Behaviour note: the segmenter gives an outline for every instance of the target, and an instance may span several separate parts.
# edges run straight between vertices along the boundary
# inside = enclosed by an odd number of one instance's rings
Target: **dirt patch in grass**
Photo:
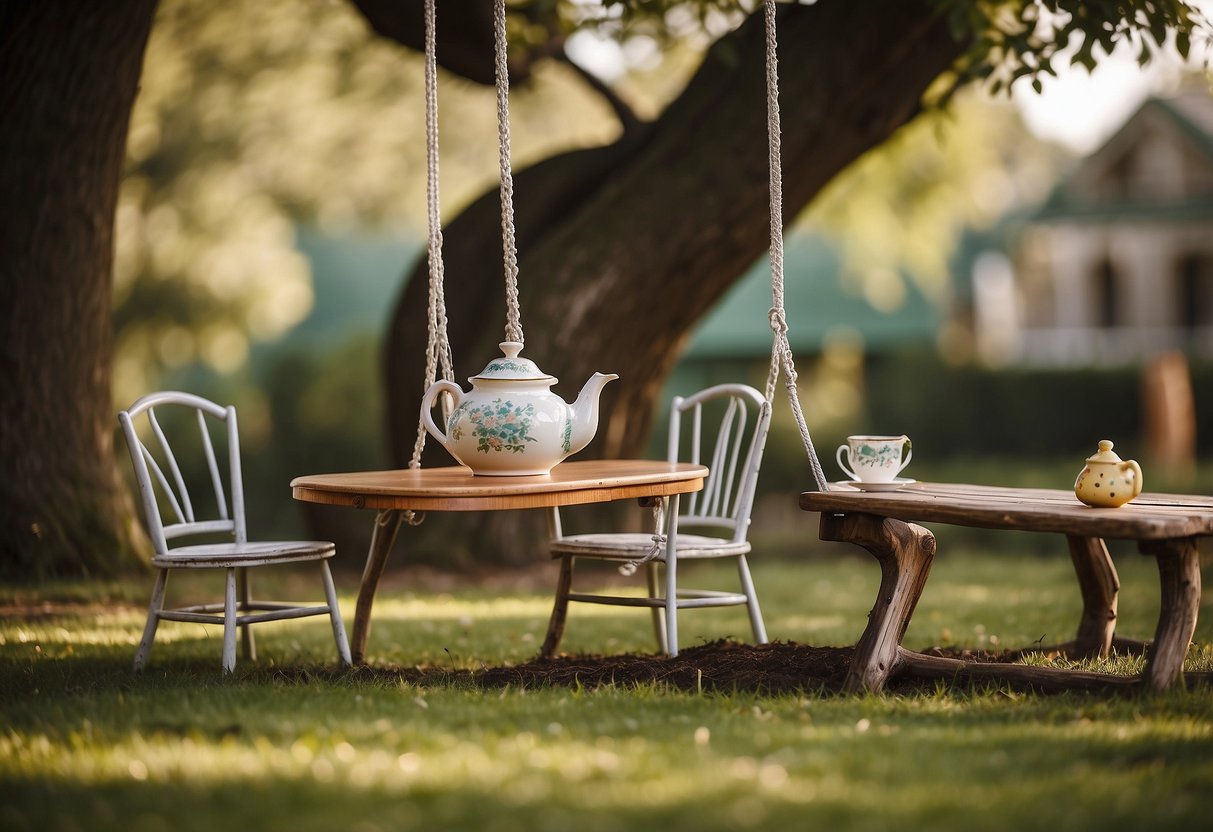
[[[682,690],[783,692],[808,689],[840,690],[853,652],[851,648],[815,647],[788,642],[776,642],[764,645],[750,645],[727,641],[717,641],[683,650],[674,659],[656,655],[571,656],[535,660],[518,666],[486,669],[475,674],[482,685],[499,687],[507,685],[529,686],[542,685],[598,687],[611,685],[630,686],[658,683]]]
[[[281,668],[271,672],[278,678],[302,683],[317,676],[339,678],[351,673],[423,686],[456,684],[486,689],[566,687],[571,688],[633,687],[657,685],[688,692],[804,693],[821,696],[841,693],[854,651],[852,647],[817,647],[790,642],[751,645],[722,640],[684,649],[675,659],[654,654],[590,655],[565,655],[550,659],[536,658],[523,664],[470,670],[428,666],[401,668],[364,666],[351,671]],[[941,684],[951,687],[1004,688],[1051,693],[1075,690],[1111,694],[1140,690],[1142,683],[1138,677],[1104,673],[1044,673],[1026,677],[1003,678],[987,672],[992,664],[1014,663],[1020,656],[1016,651],[991,652],[936,647],[925,652],[930,655],[962,661],[953,674],[919,673],[909,669],[892,677],[884,689],[891,694],[910,694],[934,690]],[[1189,672],[1184,675],[1186,684],[1213,685],[1213,672]]]
[[[351,672],[385,677],[421,685],[454,683],[494,689],[510,686],[524,688],[563,687],[592,689],[607,686],[632,687],[656,684],[691,692],[705,691],[773,693],[802,692],[825,694],[840,692],[854,652],[852,647],[817,647],[791,642],[775,642],[761,646],[722,640],[684,649],[675,659],[653,654],[591,655],[565,655],[550,659],[537,658],[516,666],[488,667],[476,670],[456,670],[434,666],[404,668],[362,667]],[[1000,658],[991,654],[956,651],[950,655],[970,661],[995,661]],[[921,689],[926,683],[920,680],[895,680],[888,689],[895,691]],[[315,671],[279,669],[279,676],[306,677]]]

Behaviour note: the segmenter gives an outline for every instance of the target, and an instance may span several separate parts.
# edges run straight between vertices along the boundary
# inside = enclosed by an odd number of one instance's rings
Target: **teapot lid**
[[[512,381],[546,381],[554,384],[558,379],[542,372],[532,360],[520,357],[519,354],[524,345],[520,342],[506,341],[499,344],[504,356],[490,361],[479,375],[474,376],[469,380]]]
[[[1113,442],[1105,439],[1098,442],[1098,452],[1087,459],[1087,462],[1122,463],[1121,457],[1112,451],[1113,446]]]

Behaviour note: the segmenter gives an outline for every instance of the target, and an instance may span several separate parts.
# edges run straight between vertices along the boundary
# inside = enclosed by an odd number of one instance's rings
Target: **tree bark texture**
[[[0,526],[0,577],[106,574],[138,562],[134,507],[120,478],[112,447],[116,424],[110,389],[113,226],[128,126],[156,0],[79,3],[45,0],[0,3],[0,256]]]
[[[527,356],[563,381],[554,388],[569,400],[592,371],[617,372],[622,378],[605,390],[599,432],[586,457],[634,456],[644,448],[661,385],[677,361],[692,327],[769,246],[766,94],[764,84],[764,31],[761,11],[712,47],[691,83],[655,122],[627,131],[616,144],[550,158],[515,175],[515,207],[520,268],[519,287]],[[924,0],[824,0],[814,5],[779,9],[784,204],[785,220],[796,215],[838,172],[918,114],[923,92],[962,51],[934,6]],[[494,190],[473,204],[444,229],[446,292],[456,375],[461,384],[500,352],[505,313],[498,195]],[[414,271],[396,308],[386,345],[387,427],[397,465],[410,457],[422,387],[426,334],[426,264]],[[540,537],[540,523],[493,516],[477,535],[507,561],[528,556]],[[429,449],[424,465],[450,464],[449,456]],[[789,281],[812,277],[788,274]]]

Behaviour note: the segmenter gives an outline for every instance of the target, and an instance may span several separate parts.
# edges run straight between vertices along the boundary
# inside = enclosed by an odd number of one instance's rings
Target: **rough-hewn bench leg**
[[[1201,590],[1201,579],[1197,544],[1194,538],[1160,541],[1142,541],[1139,545],[1140,552],[1157,558],[1161,588],[1161,605],[1159,621],[1153,641],[1148,651],[1144,679],[1149,687],[1160,690],[1167,688],[1182,678],[1182,667],[1196,627]]]
[[[1067,535],[1067,543],[1082,595],[1083,610],[1072,650],[1066,651],[1076,658],[1107,658],[1114,638],[1118,604],[1119,581],[1117,572],[1103,540],[1096,538]]]
[[[358,596],[351,640],[351,658],[354,665],[364,664],[365,650],[369,635],[374,597],[391,549],[396,539],[403,518],[401,510],[384,510],[378,511]]]
[[[820,524],[820,539],[853,543],[867,549],[881,564],[882,576],[879,594],[869,616],[869,622],[856,647],[854,657],[843,688],[848,692],[881,691],[897,667],[900,644],[927,579],[936,549],[935,537],[925,528],[897,520],[861,514],[837,515],[822,513]]]

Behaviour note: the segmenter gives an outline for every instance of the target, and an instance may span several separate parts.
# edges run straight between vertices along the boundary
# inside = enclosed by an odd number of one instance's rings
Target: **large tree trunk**
[[[110,390],[113,223],[129,121],[156,0],[111,0],[85,3],[15,0],[0,6],[0,275],[0,571],[4,578],[104,574],[137,563],[133,507],[118,474],[112,447],[115,423]]]
[[[713,47],[685,91],[656,122],[626,134],[616,145],[555,157],[520,173],[515,180],[522,314],[527,356],[564,381],[556,388],[568,398],[593,370],[619,373],[621,380],[605,390],[599,436],[582,457],[636,455],[650,430],[656,397],[695,323],[768,246],[766,110],[764,84],[764,36],[761,11]],[[922,94],[962,51],[936,7],[925,0],[822,0],[815,5],[784,8],[779,13],[785,212],[793,217],[833,176],[917,114]],[[474,374],[497,352],[505,318],[497,195],[492,191],[471,206],[445,229],[446,292],[457,379]],[[423,377],[426,295],[424,262],[411,277],[395,313],[386,347],[388,427],[397,464],[403,464],[411,450]],[[532,558],[540,527],[530,519],[490,515],[474,531],[478,550],[506,561]],[[441,543],[467,538],[468,521],[433,517]],[[426,457],[425,465],[451,464],[440,448]]]

